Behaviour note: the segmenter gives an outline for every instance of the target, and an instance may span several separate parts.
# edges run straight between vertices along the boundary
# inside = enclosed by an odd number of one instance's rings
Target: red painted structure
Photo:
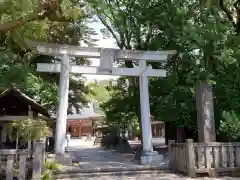
[[[67,131],[70,132],[70,133],[72,137],[78,137],[85,136],[89,134],[93,135],[94,121],[90,119],[85,119],[83,120],[68,120],[67,125]]]

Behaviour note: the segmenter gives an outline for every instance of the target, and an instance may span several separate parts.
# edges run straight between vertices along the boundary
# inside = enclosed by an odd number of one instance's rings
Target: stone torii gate
[[[159,161],[162,157],[153,151],[151,126],[150,117],[149,95],[148,88],[148,77],[166,77],[166,70],[160,69],[154,69],[150,66],[147,66],[147,62],[158,62],[167,60],[168,56],[177,53],[174,51],[147,51],[125,50],[114,49],[94,48],[82,47],[76,46],[55,44],[35,43],[34,47],[36,48],[38,53],[41,54],[62,57],[61,63],[39,63],[37,66],[37,71],[42,72],[60,73],[60,101],[57,114],[55,141],[55,155],[64,155],[65,151],[65,141],[67,117],[69,81],[69,73],[91,74],[102,75],[131,76],[139,76],[140,78],[139,84],[140,92],[141,114],[142,133],[143,143],[143,152],[141,158],[141,164],[151,164],[155,161]],[[70,56],[78,56],[90,58],[100,58],[100,66],[96,67],[90,66],[71,65],[70,60]],[[119,68],[113,67],[113,60],[128,60],[139,61],[139,66],[132,68]]]

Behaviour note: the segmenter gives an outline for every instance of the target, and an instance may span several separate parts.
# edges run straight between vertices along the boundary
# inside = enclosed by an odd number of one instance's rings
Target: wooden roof
[[[26,102],[24,103],[31,107],[32,110],[41,114],[45,116],[50,117],[50,116],[47,109],[42,106],[39,104],[34,100],[29,97],[18,89],[13,87],[12,87],[8,89],[7,89],[2,93],[0,95],[0,105],[2,100],[2,102],[7,98],[14,97],[21,101],[22,102]],[[10,101],[9,103],[11,103]],[[4,104],[3,105],[4,107]]]

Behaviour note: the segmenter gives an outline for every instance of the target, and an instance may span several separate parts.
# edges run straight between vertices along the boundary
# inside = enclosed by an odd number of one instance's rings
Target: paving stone
[[[162,173],[161,175],[157,174],[156,175],[152,174],[147,174],[131,175],[127,175],[109,176],[104,176],[100,175],[97,177],[84,177],[84,178],[84,180],[192,180],[192,178],[185,177],[180,175],[178,175],[171,173]],[[239,180],[239,178],[226,177],[216,178],[200,177],[202,178],[195,178],[195,180]],[[79,178],[71,178],[61,179],[64,180],[82,180],[83,178],[79,177]]]
[[[140,167],[144,166],[139,164],[135,161],[134,154],[129,154],[117,153],[116,151],[112,150],[105,150],[101,148],[97,147],[86,147],[84,148],[77,148],[72,152],[73,158],[73,160],[79,162],[80,168],[84,169],[95,168],[114,168],[119,167],[124,168],[122,167],[129,168],[136,167]],[[159,162],[158,166],[161,167],[166,167],[168,163],[167,157],[165,157],[165,159],[161,162]]]
[[[79,167],[68,166],[64,166],[65,172],[70,171],[76,171],[77,174],[78,169],[84,170],[88,171],[91,170],[112,169],[125,169],[125,170],[142,168],[148,166],[144,165],[137,164],[134,157],[134,154],[124,154],[109,150],[105,150],[99,147],[94,146],[88,143],[89,144],[84,145],[82,141],[78,144],[77,140],[73,143],[77,144],[71,148],[71,153],[74,161],[79,163]],[[162,172],[161,174],[151,173],[147,173],[145,174],[141,173],[132,175],[128,174],[120,175],[108,175],[99,173],[99,176],[89,177],[83,177],[79,176],[72,178],[65,178],[60,180],[83,180],[81,179],[88,180],[190,180],[191,178],[171,173]],[[239,180],[240,178],[223,177],[219,178],[212,178],[205,177],[201,178],[196,178],[196,180]],[[163,161],[158,164],[158,167],[165,168],[168,166],[168,160],[165,155]]]

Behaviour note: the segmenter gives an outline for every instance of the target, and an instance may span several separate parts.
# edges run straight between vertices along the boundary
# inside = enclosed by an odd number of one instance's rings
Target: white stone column
[[[141,155],[140,162],[141,164],[146,165],[157,165],[163,160],[163,156],[162,154],[158,154],[158,152],[153,151],[152,140],[152,132],[151,125],[150,108],[149,100],[148,81],[148,77],[145,72],[147,67],[146,65],[146,61],[142,60],[140,62],[139,60],[139,65],[142,70],[142,74],[140,76],[140,82],[139,80],[140,86],[140,94],[141,114],[142,131],[143,145],[143,151]]]
[[[147,154],[148,153],[153,151],[152,142],[152,134],[151,129],[150,112],[149,99],[148,82],[148,78],[146,74],[145,73],[146,68],[147,68],[146,64],[146,60],[140,60],[139,62],[139,66],[142,70],[143,71],[139,78],[140,97],[141,113],[142,132],[143,144],[143,152]]]
[[[55,154],[64,155],[65,151],[65,139],[66,135],[67,115],[68,102],[69,82],[69,76],[70,58],[68,55],[64,55],[63,59],[61,61],[60,83],[60,97],[59,95],[60,100],[57,115],[56,127],[55,140]]]

